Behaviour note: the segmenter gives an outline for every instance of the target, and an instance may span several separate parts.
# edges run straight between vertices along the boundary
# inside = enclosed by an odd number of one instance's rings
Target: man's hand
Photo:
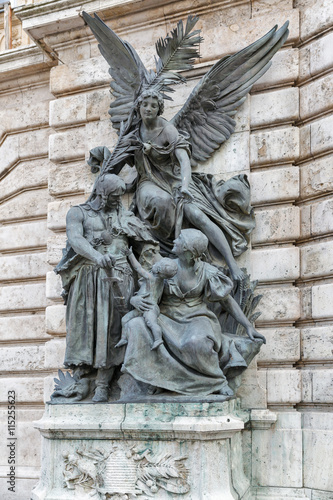
[[[110,268],[114,265],[115,261],[111,254],[102,254],[96,259],[96,263],[99,267],[106,268]]]
[[[143,313],[147,311],[151,310],[154,305],[150,300],[146,300],[149,295],[147,292],[146,294],[133,296],[130,300],[131,305],[140,312]]]

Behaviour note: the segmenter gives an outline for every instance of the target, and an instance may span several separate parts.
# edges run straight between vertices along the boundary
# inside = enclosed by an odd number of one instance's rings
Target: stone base
[[[168,499],[199,500],[252,500],[249,482],[243,472],[241,433],[248,414],[241,411],[236,400],[223,402],[203,403],[196,402],[182,403],[178,402],[152,403],[47,405],[44,416],[36,425],[42,435],[42,471],[40,481],[31,494],[31,500],[82,500],[94,498],[104,500],[122,500],[135,498],[163,500]]]

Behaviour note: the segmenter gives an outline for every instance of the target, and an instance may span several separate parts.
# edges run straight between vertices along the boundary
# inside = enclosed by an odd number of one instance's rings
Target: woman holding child
[[[160,314],[157,320],[162,330],[164,343],[158,349],[151,351],[151,332],[141,317],[132,318],[126,325],[126,336],[128,340],[123,368],[123,372],[128,373],[137,380],[168,391],[192,395],[204,395],[218,393],[229,396],[234,395],[225,375],[230,367],[244,370],[258,351],[264,339],[249,322],[238,305],[229,294],[233,287],[232,281],[215,267],[199,259],[208,247],[208,239],[200,230],[186,228],[174,242],[173,252],[177,257],[177,272],[174,277],[166,281],[163,294],[159,304]],[[222,333],[220,324],[215,314],[209,308],[206,302],[220,302],[225,310],[231,314],[245,329],[249,338],[232,336]],[[153,305],[147,296],[134,296],[131,300],[133,306],[142,313],[149,310]]]

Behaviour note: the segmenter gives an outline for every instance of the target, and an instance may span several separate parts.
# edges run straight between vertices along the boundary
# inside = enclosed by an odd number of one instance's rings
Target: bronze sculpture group
[[[233,379],[247,367],[265,340],[254,328],[237,293],[249,287],[246,272],[240,269],[235,258],[246,250],[254,222],[250,201],[250,189],[246,176],[237,176],[225,182],[216,182],[212,175],[192,172],[190,167],[206,160],[229,138],[235,127],[234,115],[253,85],[268,68],[272,57],[288,36],[287,23],[278,31],[274,28],[263,37],[242,51],[218,61],[196,86],[180,112],[169,122],[162,117],[165,100],[175,84],[184,81],[181,71],[190,69],[198,56],[199,30],[193,30],[198,18],[189,16],[185,28],[181,21],[166,39],[157,41],[156,71],[146,69],[134,49],[120,38],[98,18],[84,13],[84,18],[98,40],[101,53],[109,63],[114,99],[110,107],[111,120],[120,137],[112,153],[104,146],[91,151],[90,165],[99,166],[99,173],[92,194],[85,204],[70,208],[66,223],[68,242],[63,258],[55,270],[61,275],[67,302],[67,336],[65,366],[72,369],[73,376],[61,372],[52,400],[56,402],[80,400],[91,396],[94,402],[106,402],[123,376],[131,379],[133,384],[124,384],[120,398],[135,398],[135,390],[143,394],[180,394],[190,397],[217,394],[230,398],[234,393]],[[137,176],[134,185],[128,187],[118,175],[126,164],[136,168]],[[135,188],[131,212],[124,209],[120,198],[126,191]]]

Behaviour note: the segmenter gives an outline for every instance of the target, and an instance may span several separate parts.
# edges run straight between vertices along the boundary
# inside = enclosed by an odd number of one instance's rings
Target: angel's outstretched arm
[[[190,159],[186,150],[179,148],[175,150],[175,154],[179,162],[181,169],[181,177],[182,181],[181,188],[181,192],[186,195],[192,199],[192,195],[188,192],[189,185],[191,178],[191,168]]]

